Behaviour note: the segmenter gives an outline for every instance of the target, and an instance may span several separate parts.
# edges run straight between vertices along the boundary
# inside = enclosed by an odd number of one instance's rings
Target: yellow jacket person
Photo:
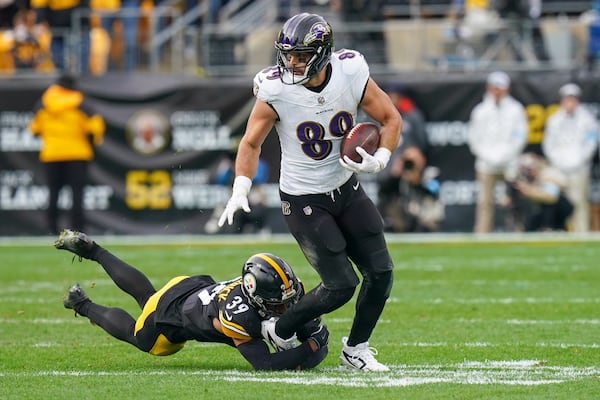
[[[79,230],[84,229],[83,200],[83,190],[87,180],[87,172],[89,163],[94,157],[94,145],[102,144],[105,127],[104,119],[92,110],[81,91],[77,90],[75,77],[63,75],[43,93],[41,100],[36,107],[34,116],[29,126],[31,133],[40,137],[42,143],[39,158],[44,165],[47,173],[47,181],[49,193],[48,212],[49,233],[55,233],[59,231],[58,210],[58,200],[61,189],[65,186],[71,186],[72,202],[70,227]]]

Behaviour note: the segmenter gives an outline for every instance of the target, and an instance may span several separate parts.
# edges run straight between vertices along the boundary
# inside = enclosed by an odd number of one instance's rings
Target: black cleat
[[[79,284],[75,284],[69,288],[68,293],[63,300],[63,304],[65,308],[74,310],[79,305],[90,300]]]
[[[90,259],[91,253],[95,244],[91,238],[84,233],[66,229],[64,229],[60,234],[54,245],[58,249],[62,249],[70,251],[81,258]]]

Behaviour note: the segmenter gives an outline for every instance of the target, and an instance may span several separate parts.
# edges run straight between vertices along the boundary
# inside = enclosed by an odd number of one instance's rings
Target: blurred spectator
[[[14,31],[11,29],[0,29],[0,75],[8,75],[14,73],[15,69],[15,64],[13,55],[14,43],[15,45]]]
[[[525,50],[524,44],[531,41],[535,58],[539,61],[548,61],[549,57],[546,49],[545,42],[540,26],[540,19],[542,11],[542,0],[495,0],[496,9],[506,25],[504,28],[510,32],[516,31],[521,39],[520,43],[511,43],[513,52],[517,61],[523,61],[523,54]]]
[[[510,77],[502,71],[496,71],[488,75],[486,91],[482,102],[475,106],[470,117],[468,132],[469,147],[475,158],[475,167],[478,186],[478,191],[474,232],[479,233],[491,232],[494,227],[495,203],[495,191],[496,183],[502,180],[513,182],[516,176],[519,156],[527,144],[527,117],[523,105],[510,95]]]
[[[534,153],[525,153],[519,159],[519,173],[514,185],[515,189],[530,202],[531,208],[525,226],[526,231],[566,230],[567,220],[573,211],[573,206],[564,193],[566,185],[566,177],[557,169],[551,166],[541,157]]]
[[[52,37],[51,33],[45,24],[36,24],[36,16],[34,11],[30,9],[23,9],[16,14],[14,25],[14,46],[13,50],[16,69],[31,69],[40,72],[50,72],[55,71],[50,48]]]
[[[36,105],[34,117],[29,126],[31,133],[39,136],[42,142],[39,158],[44,165],[47,173],[47,182],[49,190],[49,200],[47,215],[50,233],[55,234],[65,227],[59,226],[58,204],[60,190],[65,186],[70,186],[72,194],[71,215],[70,224],[65,226],[80,231],[85,229],[85,220],[83,208],[83,189],[88,180],[87,173],[89,164],[94,157],[93,145],[98,145],[102,143],[105,127],[104,119],[94,112],[84,97],[83,93],[77,90],[75,77],[67,75],[62,75],[55,84],[51,85],[43,94],[40,102]]]
[[[90,16],[90,50],[89,69],[91,74],[96,76],[104,75],[108,69],[109,56],[112,42],[109,34],[101,24],[101,18],[98,13],[93,13]]]
[[[149,48],[153,33],[153,25],[155,21],[153,21],[154,4],[152,0],[141,0],[139,6],[140,17],[136,29],[136,33],[134,41],[136,48],[135,54],[133,55],[129,54],[127,62],[132,62],[132,68],[134,68],[138,65],[143,64],[148,62],[149,52]]]
[[[593,69],[600,58],[600,0],[592,0],[592,9],[588,12],[584,13],[582,16],[583,21],[587,24],[588,30],[588,38],[586,52],[586,63],[589,70]]]
[[[110,35],[112,32],[112,27],[116,17],[117,12],[121,9],[121,0],[89,0],[89,4],[90,12],[97,16],[99,18],[101,25],[104,29]]]
[[[448,17],[453,23],[454,37],[459,40],[480,40],[490,33],[496,33],[501,24],[498,13],[491,7],[490,0],[453,0],[449,12]]]
[[[113,26],[114,36],[118,36],[119,30],[121,29],[124,44],[122,65],[126,71],[130,72],[134,70],[138,62],[138,54],[141,43],[138,39],[138,31],[141,14],[144,9],[144,0],[122,0],[120,18],[116,26]]]
[[[15,14],[13,24],[9,29],[0,30],[0,73],[5,74],[12,74],[17,70],[27,69],[39,72],[50,72],[54,71],[54,67],[51,57],[50,48],[51,34],[46,25],[42,24],[35,24],[36,16],[34,11],[26,8],[22,8]]]
[[[64,0],[31,0],[31,8],[36,11],[37,19],[37,23],[46,24],[52,33],[51,50],[54,64],[57,70],[62,71],[79,69],[82,71],[88,71],[89,45],[89,27],[87,15],[87,2],[80,0],[62,1]],[[81,35],[78,41],[74,45],[74,47],[69,47],[69,36],[73,31],[72,21],[75,14],[78,11],[82,13],[80,23]],[[79,57],[69,59],[69,55]]]
[[[101,26],[107,34],[114,47],[111,53],[110,62],[108,66],[110,70],[120,69],[130,71],[135,70],[138,46],[137,39],[138,25],[140,17],[140,0],[90,0],[90,8],[95,14],[100,16]],[[101,44],[105,41],[101,38]]]
[[[549,117],[546,123],[542,147],[544,154],[552,166],[560,170],[567,178],[566,194],[574,207],[571,223],[571,230],[575,232],[588,232],[590,228],[590,216],[589,199],[591,163],[598,144],[598,124],[593,114],[580,104],[581,88],[573,83],[569,83],[559,88],[560,106],[556,112]]]

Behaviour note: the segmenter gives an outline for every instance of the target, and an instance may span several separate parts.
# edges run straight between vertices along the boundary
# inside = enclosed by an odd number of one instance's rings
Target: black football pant
[[[383,221],[376,207],[364,191],[356,176],[352,176],[345,184],[329,193],[298,196],[293,196],[280,192],[282,203],[282,209],[288,228],[300,246],[307,259],[320,276],[322,283],[307,293],[278,320],[276,327],[277,334],[285,338],[291,336],[296,329],[312,319],[335,310],[349,301],[359,283],[359,279],[352,264],[353,262],[363,278],[357,300],[355,316],[348,340],[348,345],[354,345],[368,341],[383,310],[386,301],[390,294],[393,277],[392,273],[393,265],[388,251],[383,232]]]
[[[142,309],[148,300],[157,290],[143,273],[121,260],[105,249],[96,244],[90,258],[98,262],[118,287],[133,297]],[[134,331],[136,319],[124,310],[119,308],[113,308],[90,302],[86,302],[76,308],[77,313],[83,315],[102,328],[113,337],[131,344],[146,352],[150,350],[149,346],[154,343],[154,338],[145,338],[138,336],[134,336]]]

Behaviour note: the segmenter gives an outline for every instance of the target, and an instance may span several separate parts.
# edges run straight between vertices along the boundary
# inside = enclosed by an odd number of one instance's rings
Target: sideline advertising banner
[[[189,78],[137,74],[84,79],[79,87],[107,122],[104,144],[96,148],[96,157],[91,166],[89,180],[83,195],[89,233],[140,234],[204,234],[215,209],[224,206],[230,194],[230,185],[215,179],[216,170],[231,161],[253,103],[251,81],[207,81]],[[429,163],[440,168],[441,197],[446,209],[441,230],[447,232],[472,232],[477,187],[474,176],[474,161],[467,144],[467,123],[471,110],[481,99],[485,89],[485,75],[473,76],[462,75],[458,78],[406,82],[405,86],[426,118],[430,150],[428,155]],[[38,161],[39,142],[27,129],[34,105],[51,81],[0,81],[0,235],[31,235],[48,234],[45,221],[48,193],[43,165]],[[513,77],[512,94],[526,106],[529,119],[529,150],[539,150],[546,118],[558,104],[558,89],[569,77],[550,73]],[[279,171],[279,143],[275,134],[270,134],[261,155],[268,166],[267,182],[262,186],[267,208],[267,228],[273,232],[287,232],[281,216],[277,183]],[[584,92],[581,100],[598,115],[600,82],[579,80]],[[58,202],[65,227],[71,199],[69,189],[63,189]],[[365,180],[365,187],[376,202],[377,191],[376,182]],[[596,177],[592,190],[595,197],[600,198],[600,188]],[[597,159],[594,168],[598,172]]]

